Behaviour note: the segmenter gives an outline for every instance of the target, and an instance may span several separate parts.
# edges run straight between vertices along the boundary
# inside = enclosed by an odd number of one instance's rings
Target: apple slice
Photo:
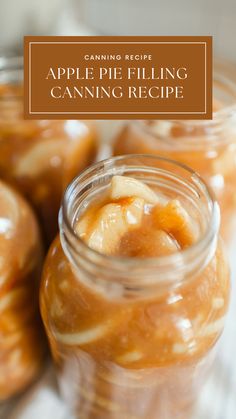
[[[61,140],[53,139],[38,142],[24,154],[16,165],[15,172],[16,176],[25,176],[36,177],[40,175],[40,174],[56,165],[60,165],[63,158],[65,154],[65,141]]]
[[[129,202],[120,204],[113,203],[105,205],[95,213],[92,217],[89,213],[83,217],[76,227],[77,234],[87,243],[89,247],[101,253],[109,255],[114,254],[119,248],[120,241],[123,235],[129,231],[138,227],[141,225],[142,219],[144,212],[144,200],[139,198],[129,199]]]
[[[61,333],[57,332],[56,335],[57,340],[61,343],[68,345],[85,345],[98,340],[99,339],[103,338],[109,332],[110,328],[110,324],[109,323],[105,323],[103,324],[97,325],[90,329],[83,331],[75,333]]]
[[[179,250],[179,246],[175,239],[170,236],[169,234],[162,230],[148,229],[141,229],[129,232],[123,236],[121,240],[120,251],[121,255],[132,257],[159,257],[170,254],[175,253]]]
[[[181,204],[178,200],[172,200],[167,203],[167,205],[161,208],[159,207],[153,208],[156,214],[157,224],[159,228],[170,234],[172,234],[179,244],[183,247],[191,245],[196,239],[197,234],[195,226],[188,213]]]
[[[133,197],[137,197],[143,199],[147,203],[156,205],[160,201],[156,193],[145,184],[133,178],[124,176],[117,176],[112,177],[111,183],[110,198],[113,200],[118,200],[124,198]]]
[[[130,351],[118,356],[117,358],[117,362],[123,364],[128,364],[139,361],[143,358],[143,354],[141,351],[137,350],[133,349],[135,350]]]

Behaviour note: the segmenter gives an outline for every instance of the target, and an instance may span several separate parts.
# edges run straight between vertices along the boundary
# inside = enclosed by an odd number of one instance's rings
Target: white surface
[[[56,23],[62,7],[64,3],[64,0],[42,0],[38,1],[28,0],[0,0],[0,48],[7,50],[10,48],[16,48],[21,47],[24,34],[25,35],[40,35],[51,34],[55,27],[55,23]]]
[[[218,54],[236,61],[236,51],[235,47],[236,29],[235,21],[236,17],[236,0],[230,0],[166,0],[121,0],[117,1],[111,0],[0,0],[0,48],[11,48],[20,47],[24,35],[40,34],[77,35],[92,33],[99,35],[214,35],[214,49]]]
[[[236,61],[236,50],[235,46],[236,30],[236,0],[171,0],[121,0],[117,1],[113,0],[73,0],[78,20],[97,34],[104,35],[214,35],[214,48],[217,54]]]

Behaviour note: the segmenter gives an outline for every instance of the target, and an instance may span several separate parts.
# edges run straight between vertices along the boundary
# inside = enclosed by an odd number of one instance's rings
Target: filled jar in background
[[[77,418],[90,419],[118,419],[122,418],[143,419],[177,419],[188,418],[198,395],[205,381],[214,357],[216,343],[223,329],[229,296],[229,272],[221,241],[218,237],[219,221],[219,208],[207,187],[196,173],[172,161],[155,157],[136,155],[110,159],[92,166],[75,179],[66,191],[60,213],[60,233],[51,246],[45,264],[40,293],[41,312],[55,363],[57,367],[60,391]]]
[[[187,165],[199,173],[213,190],[220,204],[222,216],[222,233],[225,239],[229,239],[232,232],[232,225],[235,225],[236,199],[236,87],[235,83],[223,75],[223,71],[221,67],[221,73],[216,72],[214,76],[213,95],[213,120],[204,120],[194,121],[188,120],[168,121],[164,120],[130,121],[125,126],[115,140],[114,147],[114,154],[117,155],[137,153],[145,153],[162,156],[176,160]]]
[[[30,207],[20,195],[0,180],[0,402],[24,390],[36,378],[42,367],[45,350],[45,340],[40,319],[38,305],[38,292],[42,263],[42,244],[37,221]]]
[[[44,235],[48,243],[53,239],[57,231],[57,217],[63,191],[68,184],[77,174],[94,160],[97,148],[96,134],[93,125],[84,121],[23,120],[23,68],[22,59],[18,57],[0,57],[0,177],[18,188],[34,207],[38,215],[43,228]]]

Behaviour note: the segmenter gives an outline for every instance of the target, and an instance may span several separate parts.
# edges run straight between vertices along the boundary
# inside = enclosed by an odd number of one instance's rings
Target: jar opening
[[[112,271],[114,278],[116,277],[127,286],[151,286],[159,281],[174,281],[192,274],[200,269],[203,269],[212,257],[215,251],[220,218],[218,205],[200,176],[185,166],[168,159],[146,155],[130,155],[108,159],[95,164],[80,174],[66,190],[59,216],[60,237],[64,252],[72,264],[77,267],[82,267],[88,271],[92,265],[96,270],[97,275],[111,281],[109,273]],[[169,191],[174,188],[178,189],[179,193],[188,198],[191,205],[195,205],[195,210],[201,212],[201,218],[204,224],[204,231],[198,241],[191,246],[177,253],[160,257],[143,259],[128,257],[109,256],[101,254],[90,248],[76,235],[74,227],[77,220],[83,210],[94,197],[102,192],[110,183],[111,178],[117,174],[130,176],[143,181],[150,185],[155,183]]]

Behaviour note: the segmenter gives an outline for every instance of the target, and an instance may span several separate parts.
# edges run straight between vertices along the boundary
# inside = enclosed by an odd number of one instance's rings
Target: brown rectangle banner
[[[212,37],[206,36],[158,37],[125,36],[109,37],[102,36],[86,37],[76,37],[26,36],[24,46],[25,119],[212,119]]]

